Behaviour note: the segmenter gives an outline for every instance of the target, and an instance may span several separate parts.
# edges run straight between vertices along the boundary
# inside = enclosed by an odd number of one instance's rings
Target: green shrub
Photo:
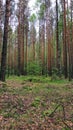
[[[40,75],[41,73],[41,65],[38,63],[34,61],[32,63],[31,61],[28,65],[28,69],[27,67],[28,73],[30,75],[34,75],[32,74],[36,75]]]

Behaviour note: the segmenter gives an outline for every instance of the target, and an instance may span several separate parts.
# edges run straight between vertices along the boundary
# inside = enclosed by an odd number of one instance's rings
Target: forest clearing
[[[0,0],[0,130],[73,130],[73,0]]]
[[[71,82],[64,80],[56,80],[52,82],[51,79],[47,77],[35,76],[26,76],[25,77],[21,76],[20,78],[18,77],[9,77],[6,81],[6,83],[0,83],[0,130],[73,130],[73,82]]]

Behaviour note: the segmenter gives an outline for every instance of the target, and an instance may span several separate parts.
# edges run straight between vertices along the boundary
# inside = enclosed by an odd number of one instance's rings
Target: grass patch
[[[39,97],[36,97],[32,103],[31,104],[32,108],[33,107],[39,108],[37,107],[39,106],[41,101]]]
[[[65,128],[62,128],[62,130],[69,130],[71,129],[67,127],[63,127]]]
[[[47,122],[50,120],[49,117],[49,116],[54,110],[57,106],[58,104],[63,103],[66,111],[66,116],[67,118],[72,117],[72,111],[73,113],[72,106],[73,85],[72,87],[73,83],[63,79],[62,80],[58,79],[51,81],[51,79],[50,77],[40,76],[19,76],[21,77],[13,76],[15,77],[10,76],[6,81],[7,85],[4,85],[6,86],[0,88],[0,105],[1,103],[0,110],[0,115],[2,115],[5,120],[7,120],[9,124],[11,124],[10,120],[14,120],[15,122],[14,127],[12,123],[12,128],[10,129],[33,129],[31,128],[38,130],[42,129],[42,130],[49,127],[49,128],[53,128],[51,127],[54,126],[55,123],[62,126],[61,128],[66,129],[66,127],[64,128],[65,125],[60,122],[63,120],[61,120],[63,116],[63,110],[62,106],[59,106],[55,112],[56,113],[52,116],[54,123],[52,122]],[[4,129],[7,130],[9,129]],[[9,86],[8,84],[9,82]]]
[[[67,79],[63,79],[65,78],[61,79],[51,80],[51,77],[47,76],[49,77],[41,76],[37,76],[31,75],[33,76],[29,75],[30,76],[18,76],[20,77],[16,76],[10,76],[6,79],[9,80],[21,81],[23,85],[25,82],[41,83],[42,83],[55,84],[53,85],[61,84],[59,85],[63,84],[61,85],[66,84],[73,83],[73,81],[69,82],[69,80]]]
[[[3,85],[0,87],[0,94],[2,94],[8,91],[8,87]]]
[[[43,117],[50,115],[52,112],[52,110],[50,109],[43,111],[42,114]]]

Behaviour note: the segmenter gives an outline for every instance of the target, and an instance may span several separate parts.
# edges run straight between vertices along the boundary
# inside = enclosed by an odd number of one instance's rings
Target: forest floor
[[[4,84],[0,82],[0,130],[73,130],[73,81],[70,82],[66,80],[59,80],[51,81],[51,79],[47,77],[37,77],[33,76],[21,77],[17,77],[13,76],[15,77],[9,77]]]

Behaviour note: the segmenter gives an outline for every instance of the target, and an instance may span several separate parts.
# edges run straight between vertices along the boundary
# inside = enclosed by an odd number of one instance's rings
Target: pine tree
[[[7,51],[7,47],[8,33],[8,27],[9,23],[10,9],[10,0],[6,0],[6,4],[5,15],[4,28],[3,42],[2,52],[1,63],[1,69],[0,76],[0,80],[5,81],[6,67]]]

